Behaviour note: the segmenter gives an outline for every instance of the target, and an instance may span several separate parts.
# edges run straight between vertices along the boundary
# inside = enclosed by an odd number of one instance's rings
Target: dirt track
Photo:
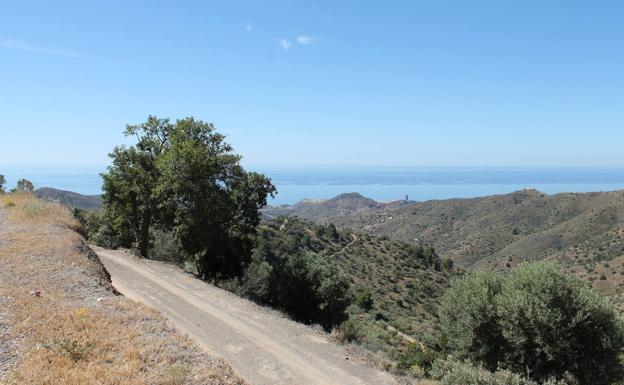
[[[200,281],[171,265],[147,260],[140,260],[120,251],[112,251],[94,247],[113,279],[113,284],[123,295],[155,308],[172,321],[174,325],[189,335],[206,350],[225,359],[242,378],[255,385],[283,384],[292,385],[335,385],[396,384],[395,380],[387,373],[370,368],[349,353],[345,347],[334,343],[324,334],[284,318],[275,312],[265,309],[225,291]]]

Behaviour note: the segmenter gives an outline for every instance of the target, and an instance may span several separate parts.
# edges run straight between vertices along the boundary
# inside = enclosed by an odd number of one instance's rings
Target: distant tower
[[[408,201],[409,200],[408,195],[407,193],[405,196],[405,201]]]

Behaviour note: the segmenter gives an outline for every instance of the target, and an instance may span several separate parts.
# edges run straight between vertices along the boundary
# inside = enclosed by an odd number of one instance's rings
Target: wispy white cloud
[[[250,23],[246,23],[244,28],[247,32],[251,32],[253,29],[253,25]]]
[[[0,37],[0,47],[5,48],[39,53],[46,54],[70,57],[79,58],[88,58],[89,56],[85,54],[69,50],[53,47],[44,47],[33,45],[23,41],[11,38]]]
[[[279,38],[275,40],[279,43],[279,44],[284,50],[288,50],[291,46],[291,41],[285,38]]]
[[[315,43],[319,40],[318,39],[310,36],[302,35],[300,37],[299,35],[296,39],[299,44],[306,45],[310,45]]]

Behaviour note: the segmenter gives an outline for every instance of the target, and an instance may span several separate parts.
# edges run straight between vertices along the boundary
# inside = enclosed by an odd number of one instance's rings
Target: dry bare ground
[[[108,274],[99,260],[76,231],[78,225],[67,210],[56,204],[39,201],[29,194],[11,194],[0,197],[0,385],[33,384],[94,384],[163,385],[214,384],[231,385],[244,383],[223,361],[203,353],[192,341],[167,325],[166,321],[156,311],[117,295],[110,283]]]

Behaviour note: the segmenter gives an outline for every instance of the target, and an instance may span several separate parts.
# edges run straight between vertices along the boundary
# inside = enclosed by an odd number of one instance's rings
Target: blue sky
[[[623,167],[624,119],[624,1],[291,1],[24,1],[4,1],[0,6],[0,166],[92,167],[108,164],[106,155],[114,145],[125,142],[121,131],[126,123],[141,123],[149,114],[174,118],[190,116],[215,123],[252,167],[355,166],[562,166]]]

